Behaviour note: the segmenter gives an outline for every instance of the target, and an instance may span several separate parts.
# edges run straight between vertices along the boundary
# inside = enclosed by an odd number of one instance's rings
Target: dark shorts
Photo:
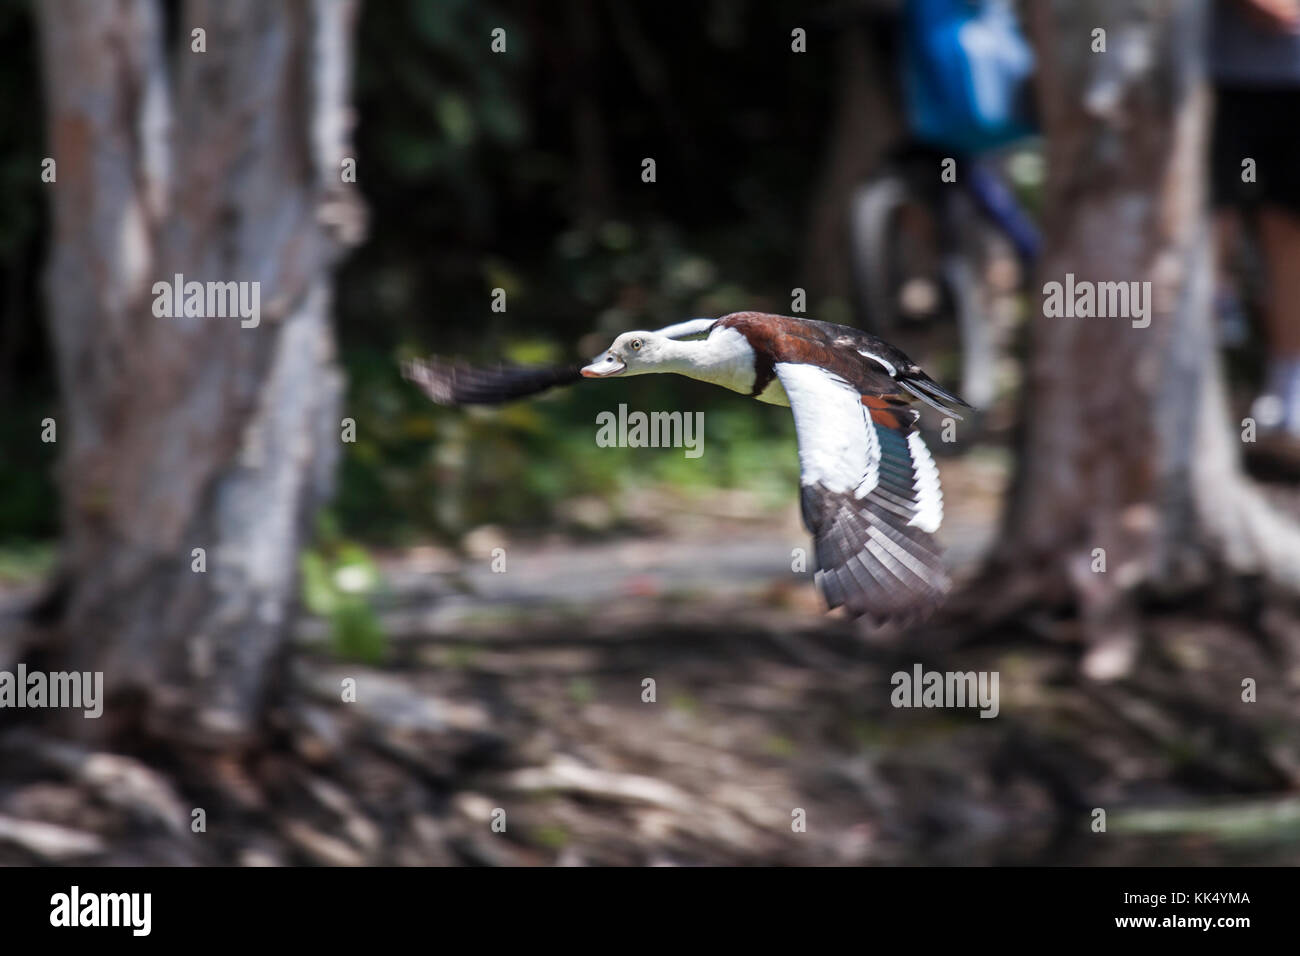
[[[1264,205],[1280,207],[1300,216],[1300,87],[1257,87],[1219,86],[1216,91],[1215,119],[1211,153],[1211,179],[1214,205],[1252,209]],[[1243,161],[1246,157],[1255,160],[1255,182],[1243,182]]]

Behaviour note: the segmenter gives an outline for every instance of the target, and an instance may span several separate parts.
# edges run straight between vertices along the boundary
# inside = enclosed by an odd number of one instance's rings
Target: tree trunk
[[[85,732],[120,731],[127,711],[149,732],[200,741],[237,742],[255,729],[285,643],[296,592],[297,561],[312,511],[328,492],[339,440],[341,382],[329,320],[331,265],[361,230],[360,205],[340,176],[351,121],[347,101],[355,7],[347,2],[260,3],[253,0],[195,0],[179,8],[174,48],[165,52],[163,6],[148,0],[107,4],[52,0],[39,4],[51,156],[57,161],[48,296],[63,404],[58,420],[63,501],[62,593],[48,657],[62,667],[104,671],[107,721],[85,721]],[[186,282],[260,282],[260,319],[157,317],[155,285],[181,274]],[[206,52],[194,52],[196,28],[204,29]],[[196,570],[198,548],[205,551],[206,570]]]
[[[1294,588],[1300,581],[1300,534],[1275,518],[1240,470],[1240,434],[1230,426],[1212,319],[1212,249],[1204,185],[1209,106],[1203,58],[1204,5],[1179,1],[1059,2],[1031,5],[1040,63],[1040,96],[1048,150],[1046,213],[1047,246],[1040,281],[1150,282],[1150,324],[1145,328],[1126,318],[1055,318],[1044,315],[1044,296],[1034,294],[1021,445],[1004,534],[992,567],[1017,570],[1018,600],[1029,594],[1076,601],[1094,646],[1086,665],[1098,677],[1124,672],[1137,645],[1133,596],[1140,587],[1178,590],[1204,583],[1210,570],[1260,574]],[[1106,30],[1106,52],[1092,52],[1093,29]]]
[[[838,100],[821,176],[810,207],[805,257],[801,273],[807,286],[816,297],[839,296],[848,300],[853,292],[851,251],[848,246],[849,218],[854,191],[879,166],[887,149],[898,142],[901,120],[891,98],[891,79],[861,28],[852,26],[844,28],[836,40]]]

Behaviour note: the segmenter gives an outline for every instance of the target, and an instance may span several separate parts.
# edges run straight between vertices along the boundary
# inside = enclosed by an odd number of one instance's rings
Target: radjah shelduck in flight
[[[625,332],[587,366],[473,368],[433,358],[407,363],[403,373],[437,403],[453,405],[496,404],[579,381],[655,373],[674,373],[715,384],[769,404],[790,407],[795,421],[801,476],[802,517],[815,542],[816,578],[830,608],[842,607],[880,623],[916,621],[932,611],[950,587],[935,535],[944,514],[938,471],[917,427],[919,412],[910,405],[918,400],[957,418],[955,407],[967,404],[935,382],[901,351],[860,330],[819,321],[742,311],[718,319],[695,319],[654,331]]]

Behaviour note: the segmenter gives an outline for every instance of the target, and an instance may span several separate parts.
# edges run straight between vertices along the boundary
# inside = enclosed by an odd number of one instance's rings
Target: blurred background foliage
[[[596,353],[617,332],[760,305],[787,310],[808,197],[791,193],[788,183],[815,183],[823,120],[809,102],[826,105],[831,85],[814,69],[794,79],[766,69],[748,32],[761,23],[774,44],[789,34],[771,30],[773,6],[718,3],[675,9],[608,4],[412,3],[367,6],[361,28],[357,78],[359,177],[373,214],[371,239],[343,268],[339,282],[339,326],[358,436],[344,463],[336,509],[343,529],[383,542],[431,532],[451,538],[485,521],[526,529],[555,524],[560,503],[577,495],[613,499],[643,481],[732,486],[744,483],[793,432],[784,418],[741,406],[710,390],[642,379],[471,414],[433,407],[395,375],[397,354],[433,351],[480,360],[563,361]],[[705,409],[707,454],[698,459],[633,449],[596,449],[594,415],[623,401],[636,409]],[[493,54],[486,39],[498,25],[507,31],[508,56]],[[656,158],[658,182],[642,183],[641,162]],[[506,292],[506,312],[490,310],[493,288]]]
[[[36,36],[27,6],[12,1],[0,3],[0,79],[8,93],[4,99],[5,122],[0,122],[0,195],[4,196],[5,214],[0,217],[0,401],[5,411],[0,416],[0,541],[16,543],[6,557],[0,557],[0,576],[15,572],[28,558],[40,553],[31,543],[56,537],[58,526],[53,470],[57,445],[31,440],[40,433],[41,420],[57,412],[52,354],[47,345],[40,272],[47,242],[45,187],[39,177],[41,159],[46,155]]]
[[[492,361],[504,354],[520,361],[590,357],[618,332],[750,307],[789,312],[812,195],[826,147],[836,77],[827,37],[812,35],[823,55],[789,58],[789,27],[797,21],[800,4],[719,0],[689,6],[575,2],[563,4],[406,0],[362,5],[356,75],[358,181],[371,213],[369,237],[337,274],[336,319],[349,387],[345,414],[357,419],[356,442],[346,446],[330,520],[340,536],[373,544],[401,544],[431,536],[451,543],[485,521],[519,530],[566,524],[562,503],[577,496],[604,500],[616,525],[619,499],[646,483],[755,488],[786,504],[797,475],[788,416],[695,384],[642,378],[471,414],[436,408],[399,377],[399,358],[428,351]],[[28,550],[58,532],[53,446],[30,440],[41,419],[59,412],[40,289],[47,210],[38,171],[45,147],[34,28],[24,4],[1,3],[0,46],[10,122],[0,124],[0,175],[7,213],[0,221],[0,394],[7,404],[0,428],[0,541]],[[622,402],[641,409],[705,410],[705,455],[697,460],[646,449],[597,449],[595,415]],[[844,302],[809,299],[809,313],[843,319]],[[493,54],[488,41],[496,26],[507,31],[508,55]],[[657,183],[641,182],[643,158],[656,158]],[[506,290],[507,311],[491,311],[493,288]]]

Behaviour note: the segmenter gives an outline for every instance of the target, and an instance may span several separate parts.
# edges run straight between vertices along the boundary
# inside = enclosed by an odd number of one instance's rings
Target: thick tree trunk
[[[1230,427],[1211,314],[1213,270],[1204,184],[1209,105],[1202,51],[1204,5],[1173,0],[1152,3],[1060,1],[1032,6],[1041,73],[1041,101],[1048,147],[1047,248],[1040,281],[1151,282],[1150,326],[1140,328],[1127,318],[1048,318],[1037,290],[1033,301],[1022,442],[1003,540],[994,567],[1016,567],[1023,592],[1078,601],[1089,635],[1100,643],[1088,663],[1099,676],[1123,672],[1137,643],[1132,598],[1137,587],[1178,588],[1204,583],[1210,569],[1260,573],[1294,587],[1300,580],[1300,538],[1291,526],[1277,522],[1239,468],[1240,433]],[[1106,52],[1092,52],[1092,30],[1106,30]]]
[[[176,47],[164,51],[162,5],[153,2],[89,3],[51,1],[37,5],[42,35],[51,156],[57,161],[48,298],[64,406],[58,419],[65,532],[62,553],[63,594],[52,658],[67,668],[103,671],[110,702],[104,725],[128,709],[156,733],[196,739],[234,741],[254,728],[284,643],[295,594],[297,560],[311,512],[327,492],[338,447],[341,385],[329,320],[331,264],[360,231],[359,206],[339,175],[351,122],[347,102],[354,6],[349,2],[275,3],[235,0],[184,3],[178,14]],[[155,317],[153,283],[172,282],[179,273],[188,281],[260,282],[260,324],[249,328],[238,318]],[[191,50],[196,28],[205,30],[206,53]],[[194,571],[197,548],[206,553],[206,572]]]

